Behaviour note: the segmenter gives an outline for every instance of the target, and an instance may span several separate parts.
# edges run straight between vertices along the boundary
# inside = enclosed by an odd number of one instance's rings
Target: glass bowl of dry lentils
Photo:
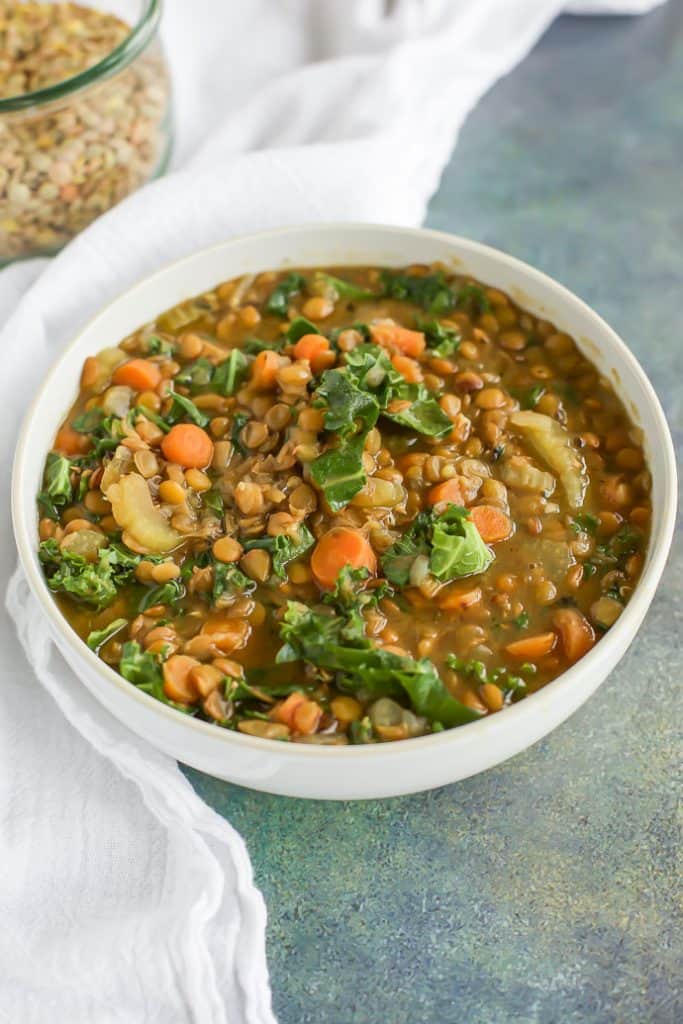
[[[36,0],[0,0],[0,264],[31,256],[53,254],[97,217],[165,169],[171,146],[170,82],[158,35],[161,0],[110,0],[106,5]]]

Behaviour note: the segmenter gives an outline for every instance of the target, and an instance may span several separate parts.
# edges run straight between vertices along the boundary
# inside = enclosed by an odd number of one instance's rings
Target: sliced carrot
[[[303,735],[312,735],[317,731],[322,715],[322,708],[313,700],[305,699],[294,711],[292,718],[292,724],[295,731]]]
[[[113,384],[125,385],[137,391],[154,391],[163,379],[158,365],[148,360],[140,359],[133,359],[117,367],[112,376]]]
[[[536,661],[551,652],[555,646],[557,641],[557,636],[555,632],[552,631],[520,639],[509,644],[505,648],[506,652],[512,656],[521,660]]]
[[[370,328],[372,340],[380,346],[392,349],[405,355],[416,357],[422,354],[427,346],[424,333],[408,329],[387,321],[374,324]]]
[[[197,659],[184,655],[172,655],[163,663],[163,687],[165,695],[171,700],[185,704],[191,704],[198,700],[199,692],[191,674],[200,664]]]
[[[423,381],[423,375],[419,363],[415,360],[407,356],[400,354],[394,354],[391,359],[393,367],[410,383],[417,383]]]
[[[434,506],[443,502],[448,502],[460,505],[464,505],[464,498],[461,485],[457,477],[453,477],[438,484],[431,488],[427,494],[427,500],[429,505]]]
[[[595,633],[592,626],[580,611],[570,608],[561,608],[556,611],[553,620],[553,624],[559,633],[565,655],[571,663],[575,662],[590,650],[596,641]]]
[[[273,350],[264,350],[257,355],[252,366],[252,376],[251,380],[252,386],[258,390],[271,390],[275,388],[280,362],[279,356]]]
[[[335,354],[331,351],[329,340],[321,334],[306,334],[299,339],[294,347],[294,353],[295,359],[308,360],[315,375],[320,373],[335,363]]]
[[[201,428],[193,424],[177,424],[171,428],[170,432],[164,437],[161,443],[161,448],[165,458],[187,468],[204,468],[209,465],[213,456],[213,443],[207,433]]]
[[[294,713],[299,706],[307,701],[306,695],[299,691],[295,691],[290,694],[282,701],[275,705],[270,713],[271,718],[284,724],[290,727],[293,727],[293,717]]]
[[[507,539],[512,534],[512,523],[509,517],[497,507],[489,505],[480,505],[470,509],[471,517],[483,541],[488,544],[493,544]]]
[[[64,424],[59,430],[56,436],[54,447],[56,451],[66,455],[74,455],[83,454],[88,451],[91,446],[91,441],[88,435],[76,431],[68,424]]]
[[[323,535],[316,545],[311,558],[311,569],[319,586],[324,589],[334,588],[339,572],[346,566],[356,569],[365,567],[373,575],[377,570],[377,561],[374,551],[365,536],[357,530],[345,527],[335,527]]]
[[[438,599],[438,605],[440,609],[451,611],[460,611],[472,606],[480,602],[482,597],[482,593],[481,588],[477,587],[469,590],[458,589],[454,590],[450,588],[446,591]]]

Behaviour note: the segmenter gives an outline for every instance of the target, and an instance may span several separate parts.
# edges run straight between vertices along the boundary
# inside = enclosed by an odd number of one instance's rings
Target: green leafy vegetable
[[[305,279],[300,273],[292,272],[276,285],[268,299],[265,306],[266,313],[286,317],[291,300],[305,287]]]
[[[142,613],[148,609],[157,605],[170,605],[173,609],[185,595],[185,587],[183,581],[179,578],[175,578],[153,588],[147,590],[141,600],[138,607],[138,611]]]
[[[462,285],[457,294],[457,308],[465,310],[471,314],[477,316],[482,314],[491,310],[491,304],[482,287],[472,283]]]
[[[48,585],[52,591],[68,593],[77,600],[100,609],[108,606],[116,597],[117,587],[130,579],[141,558],[116,544],[101,548],[96,562],[90,562],[76,553],[61,548],[55,539],[41,542],[39,549],[39,557],[44,567]]]
[[[242,443],[240,439],[240,435],[243,428],[249,421],[250,418],[248,414],[242,412],[238,412],[234,414],[230,437],[235,448],[240,454],[244,456],[248,454],[248,449]]]
[[[468,660],[462,659],[453,654],[448,654],[447,661],[449,668],[463,675],[474,677],[479,684],[493,683],[505,693],[518,694],[523,693],[527,687],[526,681],[518,675],[511,673],[506,667],[498,667],[490,673],[484,663],[475,659]]]
[[[171,355],[175,352],[175,348],[172,342],[163,339],[156,335],[152,335],[147,340],[147,352],[151,355]]]
[[[317,291],[323,291],[336,301],[340,299],[346,299],[352,301],[360,301],[373,300],[379,298],[378,294],[353,283],[322,272],[318,272],[314,275],[313,288]]]
[[[72,429],[79,433],[89,434],[97,430],[100,426],[104,418],[104,414],[101,408],[94,408],[85,411],[74,419],[71,423]]]
[[[130,418],[131,423],[136,423],[138,418],[142,417],[157,425],[163,432],[167,433],[171,430],[171,425],[159,415],[152,410],[145,406],[137,406],[131,411]]]
[[[247,540],[242,543],[245,551],[257,548],[266,550],[271,554],[274,573],[283,580],[287,578],[286,567],[288,563],[305,553],[316,542],[310,530],[302,523],[299,527],[297,539],[284,534]]]
[[[520,404],[523,409],[534,409],[540,400],[546,392],[546,387],[542,384],[538,383],[527,391],[517,395],[520,401]]]
[[[309,320],[301,316],[294,319],[289,326],[285,334],[286,341],[290,344],[294,344],[302,337],[308,334],[322,334],[318,327]]]
[[[529,616],[526,611],[522,611],[518,616],[514,617],[511,621],[514,626],[520,630],[524,630],[528,628],[529,624]]]
[[[325,428],[344,437],[361,432],[365,435],[376,424],[380,411],[378,401],[368,392],[359,387],[347,370],[333,369],[324,372],[316,395],[326,403]]]
[[[580,513],[573,517],[571,524],[572,530],[576,533],[584,532],[595,535],[600,524],[598,517],[590,513]]]
[[[171,400],[172,404],[171,408],[166,417],[167,422],[172,425],[177,423],[186,418],[195,424],[203,428],[209,424],[210,417],[201,411],[190,399],[175,392],[171,392],[169,396]]]
[[[248,354],[255,355],[263,351],[279,351],[283,346],[285,341],[284,337],[281,339],[273,341],[268,341],[258,338],[252,337],[244,340],[243,345],[243,351]]]
[[[481,573],[490,565],[494,557],[492,552],[483,541],[467,510],[457,505],[451,505],[433,521],[431,541],[430,570],[439,579],[443,581]]]
[[[121,675],[136,686],[142,691],[148,693],[156,699],[186,714],[195,715],[195,709],[175,702],[169,699],[164,692],[162,667],[158,656],[149,652],[143,652],[139,644],[135,641],[128,641],[123,646],[119,669]]]
[[[87,644],[93,651],[98,652],[102,646],[122,629],[128,625],[128,620],[124,618],[119,618],[114,620],[100,630],[95,630],[90,632],[87,638]]]
[[[412,567],[416,558],[421,555],[429,556],[429,571],[442,582],[483,572],[490,564],[494,556],[482,540],[466,509],[452,504],[438,516],[433,511],[419,514],[406,532],[385,553],[382,559],[382,568],[387,579],[400,586],[405,586],[409,580]]]
[[[203,493],[203,502],[205,507],[216,513],[219,517],[223,515],[224,511],[224,505],[222,497],[218,491],[212,490]]]
[[[310,463],[309,468],[311,478],[323,493],[331,511],[337,511],[346,506],[351,499],[362,489],[366,482],[366,475],[363,467],[362,458],[364,435],[339,448],[327,451]]]
[[[226,360],[219,364],[215,370],[212,385],[214,390],[219,394],[226,397],[234,394],[247,376],[249,364],[243,352],[238,349],[233,349]]]
[[[225,563],[213,560],[214,578],[211,595],[213,605],[227,604],[237,596],[247,595],[253,592],[256,587],[255,581],[248,577],[233,563]]]
[[[336,682],[341,689],[356,693],[366,700],[384,696],[408,701],[415,713],[448,726],[456,726],[478,718],[479,714],[456,700],[446,689],[433,664],[426,658],[417,660],[375,647],[365,633],[363,617],[357,608],[349,608],[347,603],[337,603],[332,613],[312,609],[296,602],[289,601],[280,628],[283,644],[276,658],[277,663],[305,660],[319,669],[334,673]]]
[[[196,393],[209,386],[211,383],[214,371],[214,366],[210,361],[205,358],[199,358],[183,367],[178,373],[175,378],[175,383],[183,387],[187,387],[193,395]]]
[[[382,280],[385,296],[392,298],[411,302],[421,307],[426,311],[438,315],[446,314],[455,307],[456,302],[454,293],[449,286],[444,275],[441,271],[421,276],[386,270],[382,272]]]
[[[386,411],[385,415],[394,422],[402,426],[407,427],[424,435],[437,438],[446,437],[453,429],[453,423],[441,408],[436,400],[429,396],[423,384],[405,384],[401,390],[399,396],[412,403],[408,406],[393,412]]]
[[[64,507],[72,501],[72,491],[71,476],[72,464],[68,458],[55,452],[50,452],[47,457],[45,466],[43,482],[43,490],[38,494],[37,499],[44,515],[55,520],[59,520],[59,509]]]
[[[425,320],[417,317],[417,328],[424,333],[429,350],[434,355],[440,358],[448,358],[457,352],[461,342],[460,332],[454,328],[447,328],[436,320]]]

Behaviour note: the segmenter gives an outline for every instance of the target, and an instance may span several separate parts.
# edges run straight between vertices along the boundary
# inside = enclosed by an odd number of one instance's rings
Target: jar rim
[[[0,114],[12,111],[17,111],[48,104],[67,96],[112,75],[128,65],[144,50],[157,30],[161,14],[162,0],[143,0],[141,13],[137,22],[123,41],[100,60],[83,71],[44,88],[6,98],[0,100]]]

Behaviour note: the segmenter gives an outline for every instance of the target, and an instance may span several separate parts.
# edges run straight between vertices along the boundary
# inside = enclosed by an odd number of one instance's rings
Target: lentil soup
[[[40,555],[47,581],[69,623],[99,656],[140,689],[184,712],[259,737],[325,745],[392,741],[444,730],[499,712],[550,681],[589,651],[617,620],[640,575],[649,533],[650,481],[639,436],[611,387],[564,332],[518,307],[506,294],[439,266],[414,266],[401,270],[350,267],[246,275],[175,306],[119,344],[85,360],[79,394],[47,456],[40,506]]]

